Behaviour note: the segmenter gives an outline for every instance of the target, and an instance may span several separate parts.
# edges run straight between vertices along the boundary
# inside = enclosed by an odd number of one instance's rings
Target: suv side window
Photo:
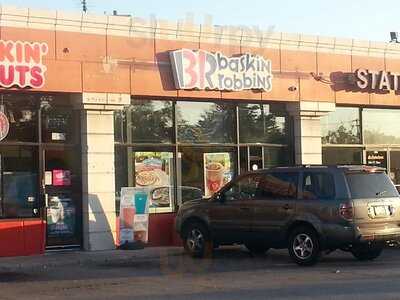
[[[318,199],[327,200],[335,198],[335,188],[334,179],[332,174],[324,172],[304,172],[302,189],[303,193],[302,198],[305,200],[316,200]]]
[[[265,199],[297,199],[298,173],[292,172],[293,173],[285,172],[278,172],[276,173],[270,173],[263,176],[259,185],[258,192],[260,198]]]
[[[261,175],[257,174],[250,174],[239,179],[235,182],[233,182],[232,186],[224,192],[225,201],[248,200],[254,199],[256,195],[257,188],[259,184]]]

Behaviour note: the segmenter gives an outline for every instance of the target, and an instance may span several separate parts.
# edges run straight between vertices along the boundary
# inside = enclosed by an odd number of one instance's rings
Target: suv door
[[[219,242],[231,243],[243,241],[251,231],[251,225],[253,213],[252,203],[255,196],[260,179],[260,174],[248,174],[238,178],[220,192],[219,197],[219,201],[215,201],[209,208],[209,221],[214,235]]]
[[[265,238],[271,244],[278,244],[284,241],[285,237],[285,230],[294,214],[295,210],[298,186],[298,172],[272,172],[264,174],[260,181],[257,191],[257,195],[254,201],[254,213],[252,229],[255,235],[261,238]]]

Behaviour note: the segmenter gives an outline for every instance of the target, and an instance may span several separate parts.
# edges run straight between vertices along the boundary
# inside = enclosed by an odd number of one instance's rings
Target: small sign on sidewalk
[[[123,187],[121,190],[120,213],[120,223],[119,221],[120,238],[119,249],[127,250],[142,249],[148,241],[149,201],[148,189],[137,187]]]

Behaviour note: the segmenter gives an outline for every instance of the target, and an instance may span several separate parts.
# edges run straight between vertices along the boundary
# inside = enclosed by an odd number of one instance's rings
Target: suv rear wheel
[[[209,232],[205,226],[199,222],[192,222],[185,226],[183,238],[184,248],[191,256],[200,258],[210,256],[212,252],[213,248],[213,244],[210,238]]]
[[[383,246],[381,245],[370,245],[366,244],[368,245],[362,245],[356,246],[351,249],[351,252],[355,258],[361,261],[373,260],[380,256],[383,250]]]
[[[289,253],[292,259],[298,264],[304,266],[310,266],[315,264],[319,260],[321,252],[320,249],[320,245],[318,237],[316,233],[312,228],[305,226],[301,226],[296,228],[290,233],[288,241],[288,247]]]

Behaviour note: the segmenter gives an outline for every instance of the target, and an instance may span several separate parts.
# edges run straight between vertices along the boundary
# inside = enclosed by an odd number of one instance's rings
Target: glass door
[[[47,235],[47,248],[69,247],[81,245],[81,223],[82,217],[81,188],[80,167],[78,151],[73,147],[46,147],[43,151],[44,173],[43,177],[45,201],[46,201]]]

